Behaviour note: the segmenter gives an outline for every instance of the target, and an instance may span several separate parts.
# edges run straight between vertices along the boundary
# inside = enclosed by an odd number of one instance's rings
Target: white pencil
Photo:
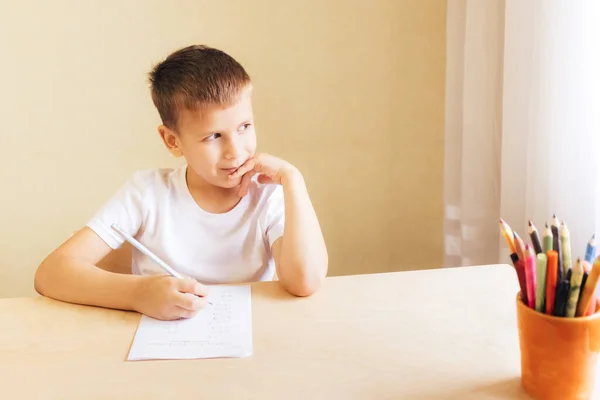
[[[166,272],[172,276],[179,279],[184,279],[183,276],[176,271],[167,264],[138,241],[128,234],[115,224],[113,223],[111,226],[113,230],[120,234],[123,238],[131,244],[141,252],[153,260],[157,264]],[[207,301],[208,304],[212,305],[214,303]],[[192,292],[188,294],[194,295]]]
[[[183,276],[173,269],[167,264],[139,242],[120,228],[115,224],[111,224],[112,229],[119,233],[123,238],[131,244],[137,249],[144,254],[150,258],[157,264],[166,272],[172,276],[176,278],[183,279]]]

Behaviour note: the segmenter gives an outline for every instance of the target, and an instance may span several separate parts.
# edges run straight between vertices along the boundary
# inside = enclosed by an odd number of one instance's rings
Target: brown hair
[[[222,51],[202,45],[193,45],[178,50],[170,55],[163,61],[156,65],[149,75],[153,103],[156,107],[164,125],[172,129],[176,128],[178,120],[178,112],[183,108],[194,112],[204,105],[214,104],[221,105],[230,105],[237,99],[241,92],[250,82],[250,78],[242,66],[234,59]]]

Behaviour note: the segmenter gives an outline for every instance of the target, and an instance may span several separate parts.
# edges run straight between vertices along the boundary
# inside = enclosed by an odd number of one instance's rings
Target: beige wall
[[[229,52],[245,65],[255,82],[255,107],[260,150],[272,152],[295,163],[304,173],[329,246],[332,275],[434,267],[442,265],[442,179],[446,2],[442,0],[306,1],[121,1],[90,1],[65,0],[49,2],[0,2],[0,118],[1,122],[0,175],[3,196],[0,217],[0,297],[32,294],[32,277],[38,262],[72,231],[79,228],[135,169],[176,164],[162,147],[155,130],[159,121],[147,91],[146,74],[153,64],[173,49],[192,43],[206,43]]]

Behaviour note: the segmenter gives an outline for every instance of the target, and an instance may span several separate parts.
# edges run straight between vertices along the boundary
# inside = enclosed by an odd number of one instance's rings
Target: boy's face
[[[233,188],[240,184],[240,178],[231,180],[227,177],[248,159],[254,155],[256,150],[256,141],[251,100],[251,89],[246,89],[241,95],[237,102],[231,106],[227,107],[216,105],[209,105],[196,112],[185,110],[180,112],[177,133],[163,126],[158,128],[165,144],[172,154],[177,157],[184,156],[188,165],[188,172],[196,176],[191,177],[198,183],[206,183],[223,188]]]

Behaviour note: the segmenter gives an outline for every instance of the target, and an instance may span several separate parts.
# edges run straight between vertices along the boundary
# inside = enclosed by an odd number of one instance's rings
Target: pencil
[[[580,298],[581,296],[581,294],[586,283],[588,274],[591,272],[591,267],[590,263],[586,261],[582,261],[583,271],[584,271],[582,279],[580,294]]]
[[[547,252],[547,270],[546,293],[546,314],[552,315],[555,301],[555,297],[557,285],[557,272],[558,268],[557,259],[557,254],[553,249]]]
[[[166,272],[173,277],[180,279],[184,279],[184,277],[176,271],[133,237],[125,232],[116,224],[112,224],[111,227],[118,233],[127,241],[137,249],[152,260]],[[208,303],[212,305],[211,301],[206,303]]]
[[[579,304],[580,299],[586,284],[588,275],[591,271],[591,267],[590,263],[586,261],[582,261],[583,273],[581,285],[578,302]]]
[[[525,244],[524,242],[517,233],[513,231],[514,241],[514,245],[518,256],[520,260],[525,260],[526,256],[525,249]]]
[[[553,250],[558,253],[558,282],[561,282],[566,272],[563,268],[561,245],[559,233],[559,220],[554,213],[552,221],[551,229],[553,237]]]
[[[584,274],[582,279],[582,283],[578,302],[581,301],[581,294],[582,294],[585,287],[586,281],[587,283],[587,278],[591,271],[591,265],[588,261],[583,261],[582,263],[584,270]],[[593,293],[589,308],[586,311],[584,315],[587,316],[591,315],[595,312],[596,306],[596,297]]]
[[[566,280],[564,280],[558,284],[557,287],[555,299],[555,303],[553,313],[554,316],[564,317],[565,313],[565,309],[567,297],[569,289],[569,282]]]
[[[511,260],[513,263],[514,268],[517,275],[521,294],[522,300],[527,306],[526,284],[524,268],[523,260],[519,259],[516,253],[512,253],[510,256]]]
[[[596,258],[591,271],[588,275],[584,289],[580,299],[577,306],[576,313],[577,317],[584,316],[590,307],[590,304],[594,295],[598,281],[600,277],[600,256],[596,257]]]
[[[592,294],[591,300],[588,308],[585,312],[585,316],[590,316],[596,312],[596,310],[597,298],[595,294]]]
[[[544,253],[540,240],[539,233],[535,226],[530,219],[528,222],[529,229],[529,233],[531,240],[533,246],[536,254],[546,253]]]
[[[566,305],[565,316],[571,318],[575,317],[577,305],[579,298],[583,275],[584,271],[582,263],[578,257],[574,266],[573,265],[570,281],[570,287]]]
[[[125,232],[119,227],[115,224],[112,224],[112,228],[122,236],[126,240],[142,253],[150,258],[166,272],[172,276],[176,278],[183,279],[183,276],[181,275],[143,245],[131,236]]]
[[[543,250],[546,255],[548,251],[553,250],[553,237],[552,232],[547,223],[545,223],[545,225],[543,237]]]
[[[585,257],[585,261],[586,261],[591,264],[595,258],[596,248],[595,234],[593,234],[592,237],[586,246]]]
[[[546,290],[547,261],[547,255],[542,253],[536,255],[536,259],[537,263],[536,268],[536,303],[535,307],[536,311],[543,313],[544,311],[544,306]]]
[[[512,230],[508,224],[501,218],[500,219],[500,226],[501,232],[505,239],[509,248],[510,252],[511,253],[515,253],[516,249],[513,240],[513,234]]]
[[[560,239],[562,256],[563,266],[563,271],[566,273],[572,266],[571,253],[570,238],[570,234],[568,228],[563,220],[560,226]]]
[[[536,265],[535,256],[532,249],[531,249],[528,244],[525,247],[525,251],[524,255],[525,259],[525,274],[527,289],[528,304],[531,308],[536,309]]]

